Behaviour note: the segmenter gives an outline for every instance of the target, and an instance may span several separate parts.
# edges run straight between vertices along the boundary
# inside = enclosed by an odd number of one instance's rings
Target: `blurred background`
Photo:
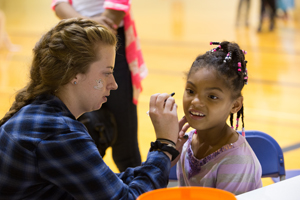
[[[138,103],[139,143],[142,158],[144,162],[151,143],[155,138],[154,130],[149,117],[146,113],[149,108],[149,100],[151,95],[155,93],[176,93],[174,97],[178,105],[178,118],[183,117],[182,99],[185,83],[185,74],[198,54],[202,54],[214,47],[209,45],[209,41],[221,41],[225,40],[237,42],[241,48],[247,51],[246,59],[248,60],[249,84],[243,89],[245,112],[245,128],[249,130],[258,130],[266,132],[276,139],[283,149],[286,169],[300,169],[300,70],[300,0],[295,0],[293,4],[287,8],[277,7],[274,29],[270,30],[271,21],[269,17],[271,10],[267,9],[262,18],[263,23],[259,32],[261,0],[250,0],[249,14],[247,17],[247,0],[226,0],[132,0],[132,10],[135,19],[145,61],[149,71],[148,77],[142,81],[143,89]],[[59,21],[50,7],[51,0],[0,0],[0,8],[5,19],[0,22],[0,31],[6,31],[13,46],[0,48],[0,117],[2,118],[10,107],[14,99],[15,92],[25,86],[28,80],[29,69],[32,57],[32,49],[41,36]],[[107,149],[104,159],[114,172],[118,171],[111,157],[111,149]],[[262,183],[265,186],[273,183],[270,178],[265,178]]]

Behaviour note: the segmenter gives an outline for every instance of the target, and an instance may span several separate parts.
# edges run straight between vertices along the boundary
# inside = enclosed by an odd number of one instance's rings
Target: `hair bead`
[[[226,63],[226,62],[231,60],[232,59],[231,55],[232,57],[232,53],[230,52],[228,52],[226,56],[227,57],[225,57],[223,62]]]
[[[246,137],[245,136],[245,128],[243,126],[242,131],[242,136]]]
[[[219,42],[210,42],[210,45],[219,45],[221,43]]]

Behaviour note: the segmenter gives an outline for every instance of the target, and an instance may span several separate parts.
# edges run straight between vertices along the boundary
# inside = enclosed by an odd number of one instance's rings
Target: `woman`
[[[179,129],[184,125],[183,119],[178,127],[176,105],[173,98],[166,94],[154,94],[150,100],[150,116],[156,132],[156,136],[165,140],[158,140],[152,144],[147,160],[139,167],[127,169],[124,173],[114,174],[103,161],[93,141],[83,124],[75,120],[83,113],[100,108],[110,94],[110,90],[116,90],[117,86],[113,74],[115,51],[117,41],[115,35],[106,28],[92,21],[83,19],[67,19],[60,22],[40,39],[33,50],[34,56],[30,73],[30,81],[27,86],[18,92],[11,108],[0,122],[0,199],[136,199],[140,194],[157,188],[166,187],[171,163],[169,159],[174,159],[178,153],[174,146],[177,142]]]

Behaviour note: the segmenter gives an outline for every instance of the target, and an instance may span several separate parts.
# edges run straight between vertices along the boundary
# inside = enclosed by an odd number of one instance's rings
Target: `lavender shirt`
[[[239,138],[235,143],[227,144],[215,152],[200,160],[194,157],[191,146],[192,137],[195,131],[195,129],[189,133],[189,139],[184,145],[180,159],[177,164],[177,175],[180,186],[196,186],[211,187],[225,190],[233,193],[236,195],[262,187],[262,183],[261,179],[262,171],[261,166],[255,154],[244,137],[239,134]]]

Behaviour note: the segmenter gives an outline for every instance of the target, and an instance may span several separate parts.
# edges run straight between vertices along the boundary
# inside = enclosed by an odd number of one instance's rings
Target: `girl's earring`
[[[74,81],[74,85],[78,84],[76,83],[78,82]]]

